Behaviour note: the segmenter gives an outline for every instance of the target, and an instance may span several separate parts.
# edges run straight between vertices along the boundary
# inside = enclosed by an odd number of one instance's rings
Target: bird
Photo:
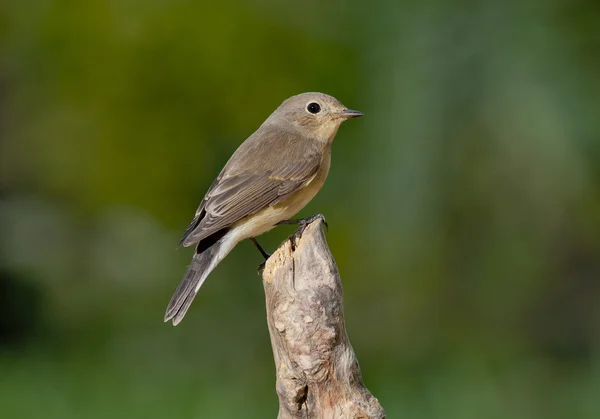
[[[315,217],[298,220],[291,220],[317,193],[324,184],[330,168],[332,143],[343,121],[362,116],[361,112],[347,108],[335,98],[324,93],[310,92],[289,97],[265,120],[263,124],[238,147],[207,191],[179,244],[186,247],[195,245],[195,252],[184,276],[169,302],[164,319],[176,325],[181,322],[200,288],[210,273],[241,240],[250,239],[266,260],[269,256],[255,238],[281,224],[299,223],[303,227]]]

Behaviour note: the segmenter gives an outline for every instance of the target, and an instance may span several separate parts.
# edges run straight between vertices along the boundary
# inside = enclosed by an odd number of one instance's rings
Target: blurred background
[[[324,212],[330,225],[328,240],[343,279],[347,327],[368,388],[379,398],[390,418],[599,418],[600,409],[600,3],[591,0],[507,1],[465,1],[281,2],[273,0],[208,2],[153,0],[29,1],[0,3],[0,416],[7,418],[275,418],[278,407],[272,355],[266,326],[263,288],[255,270],[262,259],[249,241],[240,244],[209,278],[184,321],[176,329],[162,321],[166,306],[191,257],[192,249],[175,249],[203,194],[235,148],[288,96],[305,91],[324,91],[366,115],[343,125],[334,144],[332,170],[324,189],[300,215]],[[261,241],[271,251],[294,230],[283,226],[265,235]]]

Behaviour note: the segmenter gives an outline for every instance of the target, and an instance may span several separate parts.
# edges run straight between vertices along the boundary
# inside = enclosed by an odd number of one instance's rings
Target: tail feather
[[[164,320],[167,321],[172,320],[174,326],[181,322],[201,286],[207,277],[224,255],[220,254],[222,243],[221,239],[211,246],[205,249],[200,253],[195,254],[181,282],[177,288],[167,308]]]

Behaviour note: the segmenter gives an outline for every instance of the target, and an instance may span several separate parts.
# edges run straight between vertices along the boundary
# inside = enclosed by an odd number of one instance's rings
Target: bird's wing
[[[307,147],[303,150],[298,150],[304,145],[293,134],[277,139],[280,143],[284,140],[286,147],[281,147],[286,154],[285,159],[280,155],[273,157],[273,152],[269,153],[269,140],[273,137],[263,133],[262,143],[259,147],[255,145],[241,146],[211,186],[200,206],[195,217],[179,243],[188,246],[197,243],[203,239],[266,207],[274,205],[304,186],[317,174],[322,158],[322,147]],[[251,153],[253,162],[246,162],[248,167],[236,167],[236,157],[244,158],[246,153]]]

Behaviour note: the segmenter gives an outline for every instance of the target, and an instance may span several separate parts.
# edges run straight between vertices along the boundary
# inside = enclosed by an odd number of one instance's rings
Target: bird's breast
[[[292,194],[286,199],[275,206],[284,210],[284,219],[288,219],[293,217],[296,214],[310,202],[322,187],[327,177],[330,167],[330,153],[326,150],[318,170],[314,177],[302,188]]]

